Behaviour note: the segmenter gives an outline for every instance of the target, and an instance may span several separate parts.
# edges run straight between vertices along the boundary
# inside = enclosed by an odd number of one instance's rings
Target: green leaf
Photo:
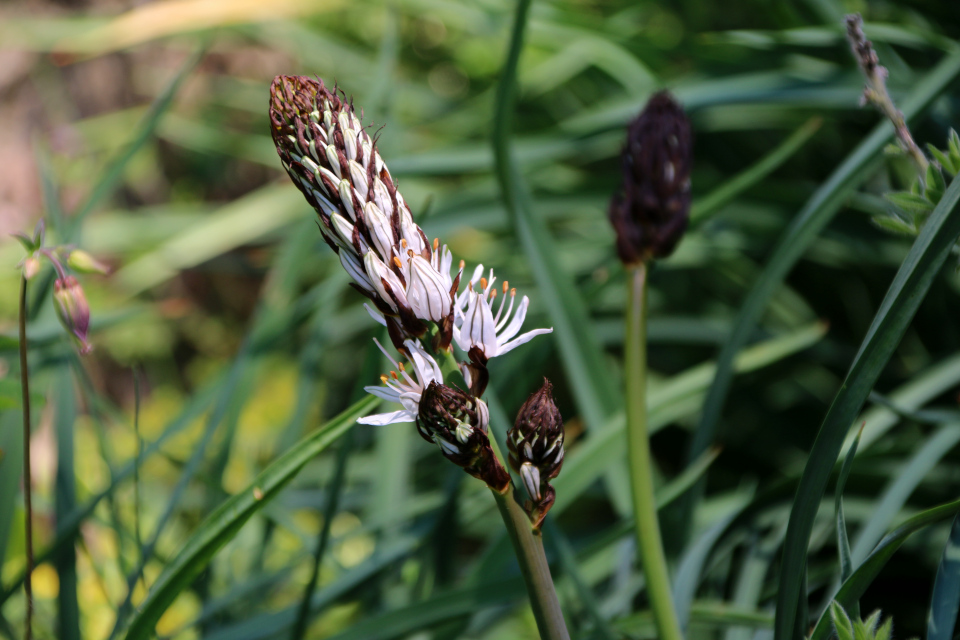
[[[951,129],[948,138],[948,142],[949,150],[951,155],[956,158],[960,158],[960,136],[955,129]]]
[[[939,168],[935,164],[931,163],[927,166],[925,185],[925,197],[931,202],[938,203],[946,188],[946,184]]]
[[[915,216],[926,216],[934,209],[935,204],[926,198],[922,196],[907,192],[901,191],[885,194],[884,198],[904,213],[911,218]]]
[[[74,384],[70,366],[65,365],[58,367],[53,393],[56,413],[54,424],[57,441],[57,465],[55,495],[55,506],[58,522],[63,522],[76,506],[76,495],[74,457],[74,424],[76,416],[76,404]],[[57,598],[58,602],[57,637],[63,640],[80,640],[80,611],[77,596],[77,562],[75,545],[71,543],[63,545],[52,560],[58,576],[59,587]]]
[[[952,174],[954,175],[953,164],[948,152],[946,153],[937,148],[932,144],[928,143],[927,148],[929,152],[942,167]]]
[[[900,235],[911,236],[915,236],[918,231],[916,225],[891,216],[876,216],[871,219],[874,224],[883,229]]]
[[[948,540],[944,548],[935,578],[927,622],[926,640],[952,640],[960,604],[960,514],[953,521]]]
[[[929,472],[960,440],[960,426],[954,424],[944,426],[928,437],[924,443],[896,473],[873,508],[869,518],[860,529],[851,553],[851,559],[854,566],[858,566],[867,556],[871,550],[897,516],[911,494]]]
[[[896,348],[931,284],[943,265],[960,231],[960,212],[956,209],[960,198],[960,180],[954,180],[944,197],[927,222],[896,275],[867,333],[840,390],[827,412],[803,472],[791,513],[784,548],[777,607],[776,640],[786,640],[793,631],[800,588],[800,578],[806,565],[806,554],[813,521],[849,427],[864,403],[872,387]]]
[[[765,269],[742,305],[730,336],[718,356],[717,372],[703,407],[703,411],[688,453],[688,461],[695,459],[712,444],[733,375],[733,362],[735,355],[750,338],[759,319],[769,301],[793,266],[854,190],[872,174],[879,161],[878,154],[894,134],[892,125],[884,123],[877,126],[870,135],[851,153],[814,194],[784,232],[773,251]],[[905,118],[910,119],[929,105],[950,84],[960,71],[960,51],[947,57],[920,82],[916,85],[902,108]],[[784,630],[792,627],[793,615],[789,614],[790,623]],[[687,505],[686,513],[691,513],[692,500]],[[795,580],[801,577],[799,572],[791,578]],[[778,636],[778,640],[784,640],[786,636]]]
[[[845,610],[834,600],[830,605],[829,610],[833,625],[839,640],[853,640],[853,625]]]
[[[0,413],[0,566],[3,566],[14,522],[14,515],[20,493],[21,479],[23,463],[23,436],[21,411],[17,410],[8,410]]]
[[[127,640],[145,640],[151,637],[156,623],[176,598],[210,562],[218,551],[237,534],[246,522],[282,490],[304,466],[352,427],[357,419],[369,413],[379,400],[371,396],[362,400],[340,414],[326,425],[305,438],[262,471],[248,488],[228,499],[207,518],[190,537],[179,554],[169,562],[150,590],[139,611],[132,621],[126,636]]]
[[[863,430],[862,425],[856,437],[845,458],[839,474],[836,486],[835,505],[835,525],[840,566],[841,581],[847,580],[853,570],[849,541],[846,528],[843,506],[843,491],[853,463]],[[855,608],[851,608],[855,616],[859,616],[859,608],[856,604]]]
[[[960,501],[955,501],[922,512],[911,518],[885,536],[868,557],[841,586],[834,599],[840,606],[848,606],[861,597],[892,556],[910,535],[929,526],[943,521],[960,513]],[[826,612],[819,620],[809,640],[827,640],[831,632],[831,624]]]

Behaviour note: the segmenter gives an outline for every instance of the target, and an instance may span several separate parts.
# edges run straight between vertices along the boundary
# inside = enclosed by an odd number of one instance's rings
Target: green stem
[[[546,558],[541,535],[539,531],[534,532],[527,514],[511,495],[512,485],[504,495],[491,489],[513,545],[528,591],[532,608],[542,640],[570,640],[569,635]]]
[[[503,494],[490,487],[512,543],[529,595],[532,609],[542,640],[570,640],[569,635],[544,550],[541,532],[533,529],[529,516],[512,496],[514,488],[512,482]],[[452,378],[462,382],[462,377],[454,355],[450,352],[440,352],[435,355],[445,380],[450,382]],[[489,442],[500,464],[505,462],[495,438],[490,434]]]
[[[24,589],[26,600],[25,631],[25,640],[31,640],[32,634],[33,600],[32,591],[32,575],[34,560],[32,525],[32,506],[30,444],[30,424],[31,426],[26,330],[27,304],[27,280],[22,275],[19,304],[19,352],[22,395],[24,478],[26,564],[24,583]]]
[[[673,603],[667,566],[661,539],[655,500],[647,425],[646,396],[646,303],[647,265],[642,263],[629,269],[627,322],[625,347],[626,381],[626,404],[628,451],[638,548],[646,581],[647,591],[660,640],[682,640],[683,636]]]

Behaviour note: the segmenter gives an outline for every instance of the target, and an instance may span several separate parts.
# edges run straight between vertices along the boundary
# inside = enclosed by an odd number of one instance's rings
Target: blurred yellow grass
[[[337,9],[343,4],[341,0],[273,0],[266,2],[259,0],[167,0],[144,5],[124,13],[107,23],[80,34],[63,39],[54,48],[54,53],[96,55],[120,50],[160,38],[187,32],[192,32],[219,27],[272,20],[293,18],[305,15]]]

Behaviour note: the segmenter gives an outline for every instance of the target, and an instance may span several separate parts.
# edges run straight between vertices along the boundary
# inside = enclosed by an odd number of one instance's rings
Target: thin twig
[[[31,428],[28,364],[27,357],[26,325],[27,309],[27,280],[22,275],[21,282],[19,309],[19,349],[22,396],[24,475],[24,494],[26,515],[25,521],[26,563],[24,586],[26,599],[25,640],[31,640],[32,634],[33,600],[32,591],[32,574],[34,563],[32,520],[32,506],[30,444]]]

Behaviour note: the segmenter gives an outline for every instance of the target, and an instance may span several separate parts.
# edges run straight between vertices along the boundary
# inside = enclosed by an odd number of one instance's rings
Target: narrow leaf
[[[952,640],[960,604],[960,514],[954,519],[949,537],[944,549],[935,579],[927,623],[926,640]]]
[[[228,499],[204,521],[187,541],[179,554],[171,560],[156,581],[138,613],[134,618],[126,635],[127,640],[145,640],[153,634],[154,626],[173,601],[209,563],[217,552],[236,535],[246,522],[285,487],[306,464],[352,427],[356,420],[370,411],[379,400],[371,396],[355,404],[332,420],[325,426],[302,440],[261,472],[248,489]]]
[[[826,415],[802,475],[791,513],[784,547],[779,589],[775,640],[787,640],[793,630],[800,587],[800,577],[806,564],[806,553],[814,518],[850,424],[860,410],[870,391],[902,337],[931,284],[943,265],[960,231],[960,212],[956,209],[960,198],[960,180],[954,180],[920,234],[900,268],[879,309],[841,388]]]

